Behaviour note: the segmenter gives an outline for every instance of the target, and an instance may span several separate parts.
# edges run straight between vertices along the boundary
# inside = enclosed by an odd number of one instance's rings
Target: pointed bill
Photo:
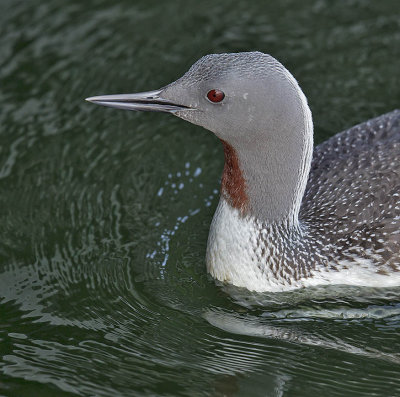
[[[123,94],[111,95],[97,96],[86,98],[86,101],[104,106],[135,111],[144,111],[163,112],[172,113],[181,110],[190,109],[189,107],[171,102],[160,97],[161,90],[154,90],[145,92],[130,94]]]

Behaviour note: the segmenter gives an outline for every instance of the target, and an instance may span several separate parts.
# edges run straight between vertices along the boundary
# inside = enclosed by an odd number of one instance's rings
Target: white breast
[[[238,210],[230,206],[222,196],[215,214],[210,229],[207,248],[207,255],[206,259],[208,272],[215,278],[223,282],[229,283],[239,287],[244,287],[250,290],[257,291],[281,291],[286,289],[299,287],[300,285],[289,285],[285,279],[275,276],[266,262],[268,257],[273,261],[273,257],[264,244],[260,247],[260,241],[257,241],[260,235],[261,227],[253,218],[241,216]]]

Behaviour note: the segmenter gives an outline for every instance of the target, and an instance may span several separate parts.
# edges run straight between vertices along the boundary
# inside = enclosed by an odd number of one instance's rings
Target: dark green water
[[[196,60],[207,53],[259,50],[272,54],[291,70],[307,95],[314,117],[317,143],[349,126],[400,106],[400,2],[394,1],[151,1],[29,1],[1,0],[0,7],[0,395],[11,396],[353,396],[400,396],[400,289],[330,288],[260,295],[219,287],[206,275],[204,259],[208,229],[217,200],[223,158],[219,140],[202,129],[164,114],[138,114],[97,107],[82,100],[95,94],[133,92],[159,88],[180,76]]]

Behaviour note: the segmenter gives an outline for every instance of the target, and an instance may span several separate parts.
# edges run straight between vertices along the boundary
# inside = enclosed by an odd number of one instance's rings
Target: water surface
[[[400,290],[339,287],[318,288],[275,294],[253,294],[239,289],[218,286],[206,275],[204,257],[209,226],[217,201],[223,157],[219,141],[205,130],[163,114],[137,114],[98,107],[84,102],[86,96],[157,89],[180,76],[193,62],[206,53],[258,50],[272,54],[292,71],[309,99],[315,123],[315,141],[320,142],[344,128],[399,107],[400,6],[398,1],[245,1],[234,2],[142,1],[1,1],[0,8],[0,394],[7,396],[311,396],[400,396]]]

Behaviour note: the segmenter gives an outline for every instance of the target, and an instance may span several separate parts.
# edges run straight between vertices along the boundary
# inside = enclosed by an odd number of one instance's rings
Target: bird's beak
[[[113,95],[97,96],[86,98],[87,101],[104,106],[135,111],[145,111],[164,112],[173,113],[181,110],[190,109],[188,106],[177,104],[163,98],[159,97],[163,90],[161,89],[152,91],[130,94],[121,94]]]

